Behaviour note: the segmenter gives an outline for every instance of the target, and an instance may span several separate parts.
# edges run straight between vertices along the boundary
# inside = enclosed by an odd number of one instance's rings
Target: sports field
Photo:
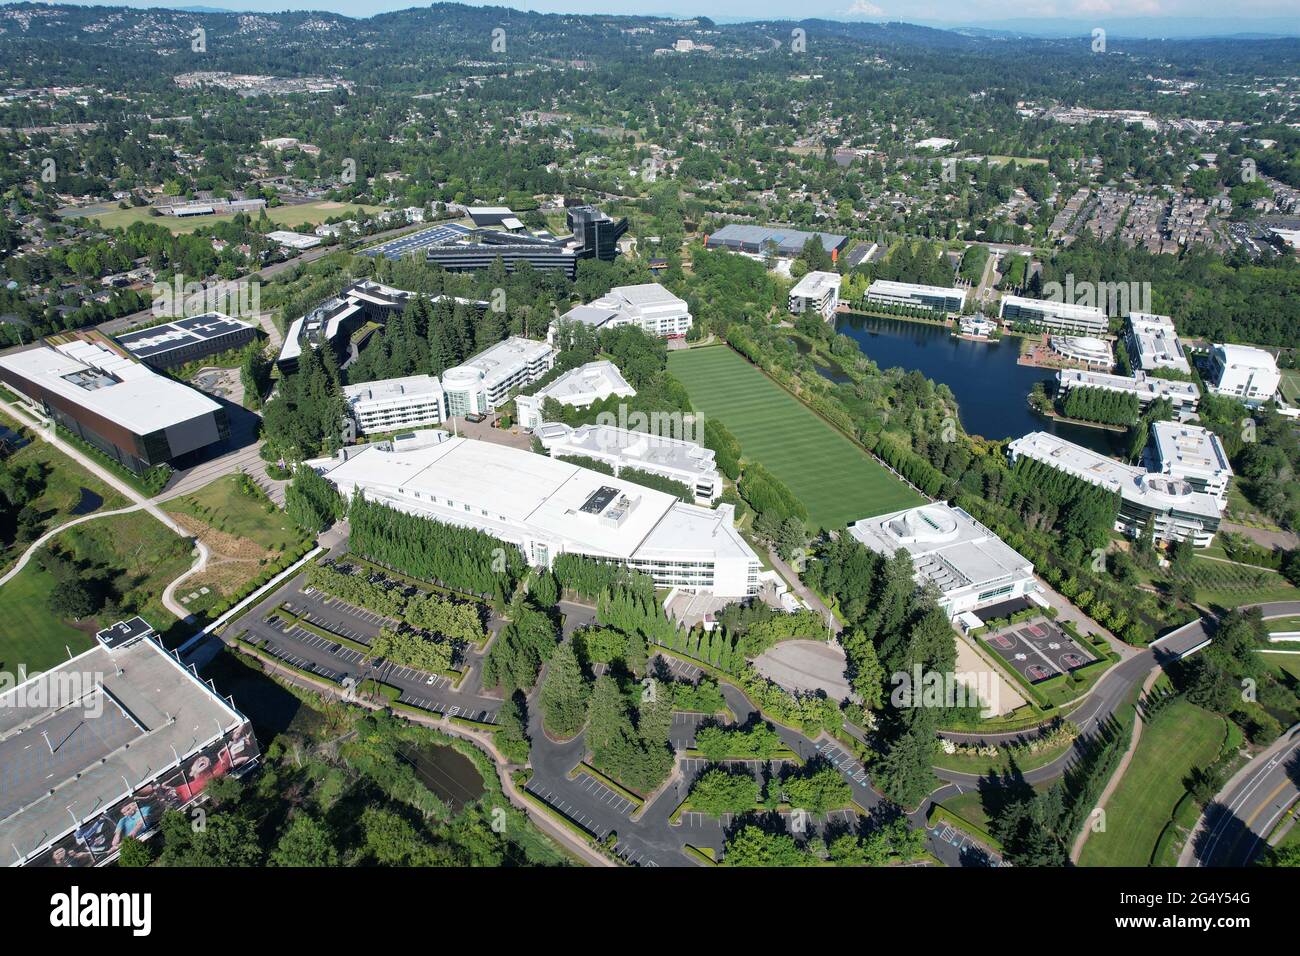
[[[696,411],[720,420],[740,441],[745,458],[758,461],[788,485],[808,509],[811,525],[833,528],[864,517],[886,513],[921,503],[923,498],[889,472],[872,457],[727,346],[717,346],[669,352],[669,371],[686,386]]]
[[[208,215],[178,218],[170,216],[151,216],[147,207],[134,207],[124,210],[118,209],[115,204],[101,204],[93,207],[75,208],[68,207],[59,211],[59,216],[70,217],[79,216],[98,221],[102,228],[127,228],[135,222],[148,222],[165,227],[175,234],[190,233],[201,227],[234,220],[235,214]],[[360,212],[373,214],[383,207],[321,200],[299,204],[288,204],[266,208],[267,218],[279,228],[292,228],[305,225],[313,227],[324,222],[327,218],[340,215],[355,215]],[[247,214],[255,221],[260,215],[260,210]]]

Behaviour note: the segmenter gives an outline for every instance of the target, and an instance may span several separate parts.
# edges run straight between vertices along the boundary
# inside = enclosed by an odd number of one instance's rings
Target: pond
[[[75,517],[92,513],[102,506],[104,500],[99,494],[81,486],[79,500],[70,512]]]
[[[485,791],[482,777],[473,762],[450,745],[426,744],[414,749],[404,748],[398,754],[413,767],[422,783],[436,796],[456,811],[480,797]]]
[[[974,341],[956,338],[945,327],[901,320],[840,313],[835,329],[853,338],[865,354],[883,369],[896,367],[918,371],[935,382],[947,384],[957,399],[962,426],[968,433],[995,440],[1019,437],[1038,429],[1108,454],[1124,448],[1124,434],[1064,423],[1043,416],[1030,407],[1026,399],[1035,383],[1053,378],[1054,371],[1018,364],[1020,339],[1010,335],[998,341]]]

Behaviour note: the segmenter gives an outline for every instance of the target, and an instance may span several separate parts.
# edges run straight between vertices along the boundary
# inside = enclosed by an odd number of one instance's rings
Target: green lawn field
[[[923,502],[922,497],[896,478],[866,452],[728,347],[720,346],[670,352],[668,370],[686,386],[696,411],[721,421],[740,440],[745,458],[760,462],[784,482],[807,507],[811,525],[832,528],[865,517],[891,512]]]
[[[149,222],[166,227],[174,234],[190,233],[201,227],[235,219],[235,214],[210,215],[178,218],[170,216],[150,216],[147,207],[134,207],[124,210],[111,205],[107,208],[64,209],[59,214],[66,217],[80,216],[97,221],[104,228],[127,228],[135,222]],[[267,216],[277,227],[288,228],[304,225],[315,227],[329,218],[342,215],[352,216],[360,211],[369,214],[377,213],[382,207],[321,200],[302,204],[270,207],[266,209]],[[248,214],[255,221],[261,213],[255,211]]]
[[[47,600],[55,582],[51,576],[38,569],[33,561],[0,589],[0,664],[0,670],[17,675],[22,668],[28,673],[46,670],[68,659],[68,649],[75,655],[89,648],[93,640],[90,627],[83,631],[54,617],[47,609]]]
[[[225,475],[193,493],[166,503],[165,508],[169,512],[189,515],[219,531],[249,539],[269,551],[281,551],[299,544],[303,539],[302,533],[283,512],[273,507],[258,488],[251,496],[241,488],[240,475]]]
[[[1217,758],[1224,743],[1226,725],[1222,718],[1183,699],[1170,704],[1145,726],[1132,760],[1106,808],[1106,830],[1090,834],[1083,848],[1080,866],[1148,866],[1157,843],[1175,808],[1186,792],[1183,780],[1194,767],[1208,765]]]

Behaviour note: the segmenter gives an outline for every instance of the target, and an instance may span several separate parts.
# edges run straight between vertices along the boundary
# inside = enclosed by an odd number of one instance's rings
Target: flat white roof
[[[441,396],[442,390],[438,378],[430,375],[424,374],[368,382],[345,386],[341,389],[346,400],[355,404],[384,402],[421,396]]]
[[[1125,499],[1159,510],[1174,508],[1186,513],[1217,518],[1221,512],[1215,496],[1194,491],[1187,482],[1147,472],[1141,468],[1127,465],[1084,447],[1042,431],[1031,433],[1011,442],[1008,450],[1014,455],[1022,455],[1045,463],[1097,485],[1118,493]]]
[[[1151,429],[1154,443],[1160,463],[1172,473],[1215,474],[1231,477],[1233,471],[1225,450],[1218,436],[1202,426],[1161,421],[1153,423]]]
[[[139,435],[149,434],[220,410],[218,403],[197,390],[154,372],[149,367],[98,344],[79,340],[54,347],[44,345],[0,357],[0,366],[88,410],[99,414]]]
[[[579,401],[591,401],[598,397],[612,395],[627,397],[635,395],[635,389],[628,383],[614,363],[608,360],[602,360],[587,363],[566,372],[534,394],[533,398],[543,401],[551,397],[564,404],[573,404]]]
[[[1062,317],[1081,317],[1105,320],[1107,315],[1101,308],[1051,300],[1043,300],[1011,295],[1002,297],[1002,307],[1009,305],[1032,309]]]
[[[934,296],[950,296],[958,293],[964,300],[967,290],[954,287],[944,287],[879,279],[875,279],[868,288],[868,294],[906,295],[923,294]]]
[[[1221,355],[1225,363],[1230,366],[1244,367],[1269,371],[1274,374],[1278,374],[1276,362],[1272,354],[1265,350],[1249,346],[1233,344],[1216,344],[1213,349]]]
[[[817,299],[821,298],[831,291],[838,293],[841,282],[841,278],[838,273],[822,271],[810,271],[803,276],[790,291],[790,295]]]
[[[862,520],[849,525],[850,534],[876,553],[891,556],[901,547],[911,555],[919,582],[933,582],[944,595],[969,587],[977,588],[1007,579],[1033,576],[1033,563],[1013,549],[962,509],[939,502]]]
[[[1133,357],[1139,366],[1146,369],[1159,368],[1173,368],[1183,372],[1190,372],[1190,368],[1177,335],[1171,317],[1162,315],[1137,312],[1131,312],[1128,318],[1131,335],[1137,354]]]
[[[607,296],[595,301],[601,302],[610,297],[618,298],[634,306],[646,307],[651,306],[675,306],[686,307],[686,302],[658,283],[652,282],[614,287]]]
[[[584,425],[575,428],[562,423],[543,423],[533,432],[548,449],[559,446],[584,454],[616,457],[634,468],[641,464],[701,475],[711,474],[716,471],[714,451],[692,442],[602,424]]]
[[[1065,387],[1089,387],[1128,392],[1149,400],[1168,398],[1182,402],[1198,400],[1200,395],[1199,387],[1193,383],[1148,376],[1142,371],[1130,376],[1075,369],[1064,369],[1057,372],[1058,381]]]
[[[460,368],[472,368],[482,373],[485,386],[491,388],[533,362],[543,358],[554,350],[550,344],[517,336],[513,336],[491,346],[482,352],[466,361]]]

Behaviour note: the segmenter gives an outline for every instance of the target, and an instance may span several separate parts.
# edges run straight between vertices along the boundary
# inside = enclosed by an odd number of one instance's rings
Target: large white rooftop
[[[1133,311],[1128,318],[1131,333],[1130,338],[1136,353],[1131,357],[1137,366],[1144,369],[1168,368],[1190,374],[1190,367],[1176,333],[1172,319],[1168,316]]]
[[[1152,439],[1159,460],[1165,470],[1174,475],[1214,475],[1231,476],[1233,472],[1226,452],[1218,436],[1202,426],[1172,422],[1156,422],[1151,425]]]
[[[810,271],[803,276],[790,291],[789,295],[819,300],[830,292],[838,292],[841,282],[841,278],[838,273],[823,271]]]
[[[967,290],[954,287],[945,287],[880,279],[875,279],[868,288],[868,294],[900,295],[904,296],[916,294],[951,296],[955,294],[961,295],[964,299]]]
[[[438,378],[425,374],[366,382],[342,387],[344,398],[350,403],[376,403],[408,399],[415,396],[441,396],[442,390]]]
[[[1037,311],[1065,318],[1077,317],[1105,321],[1106,315],[1102,308],[1052,300],[1043,300],[1013,295],[1005,295],[1001,301],[1003,310],[1009,305]]]
[[[1244,345],[1230,344],[1215,344],[1214,349],[1222,358],[1225,364],[1230,366],[1268,371],[1274,375],[1278,374],[1277,364],[1273,355],[1266,350]]]
[[[625,397],[635,396],[636,392],[623,376],[615,364],[607,359],[587,363],[566,372],[535,393],[533,397],[543,401],[547,398],[553,398],[563,404],[590,404],[594,401],[614,395]]]
[[[83,408],[100,415],[140,435],[147,435],[220,410],[218,403],[197,390],[154,372],[151,368],[100,344],[78,339],[58,346],[44,345],[0,357],[0,367]]]
[[[585,454],[598,457],[615,457],[628,466],[648,465],[701,475],[715,472],[715,451],[692,442],[609,425],[596,424],[574,427],[560,423],[543,423],[533,432],[547,449],[561,445],[567,453]]]
[[[968,587],[979,589],[986,585],[1031,576],[1033,564],[1013,549],[962,509],[939,502],[880,516],[863,519],[848,526],[849,533],[873,551],[890,557],[902,547],[911,555],[919,581],[934,583],[944,595]]]
[[[1177,406],[1198,402],[1200,395],[1199,387],[1195,383],[1152,377],[1140,371],[1130,376],[1075,369],[1064,369],[1057,372],[1057,379],[1063,388],[1086,387],[1132,393],[1143,403],[1167,397]]]
[[[527,366],[546,357],[553,350],[550,344],[517,336],[513,336],[495,344],[465,362],[459,369],[473,369],[481,373],[484,384],[489,390],[499,382],[505,381]]]
[[[1175,508],[1182,512],[1218,519],[1220,512],[1219,502],[1212,495],[1195,491],[1188,482],[1173,477],[1150,473],[1141,468],[1124,464],[1085,447],[1042,431],[1031,433],[1011,442],[1007,449],[1014,457],[1025,456],[1052,466],[1105,489],[1118,493],[1125,499],[1158,510]]]

